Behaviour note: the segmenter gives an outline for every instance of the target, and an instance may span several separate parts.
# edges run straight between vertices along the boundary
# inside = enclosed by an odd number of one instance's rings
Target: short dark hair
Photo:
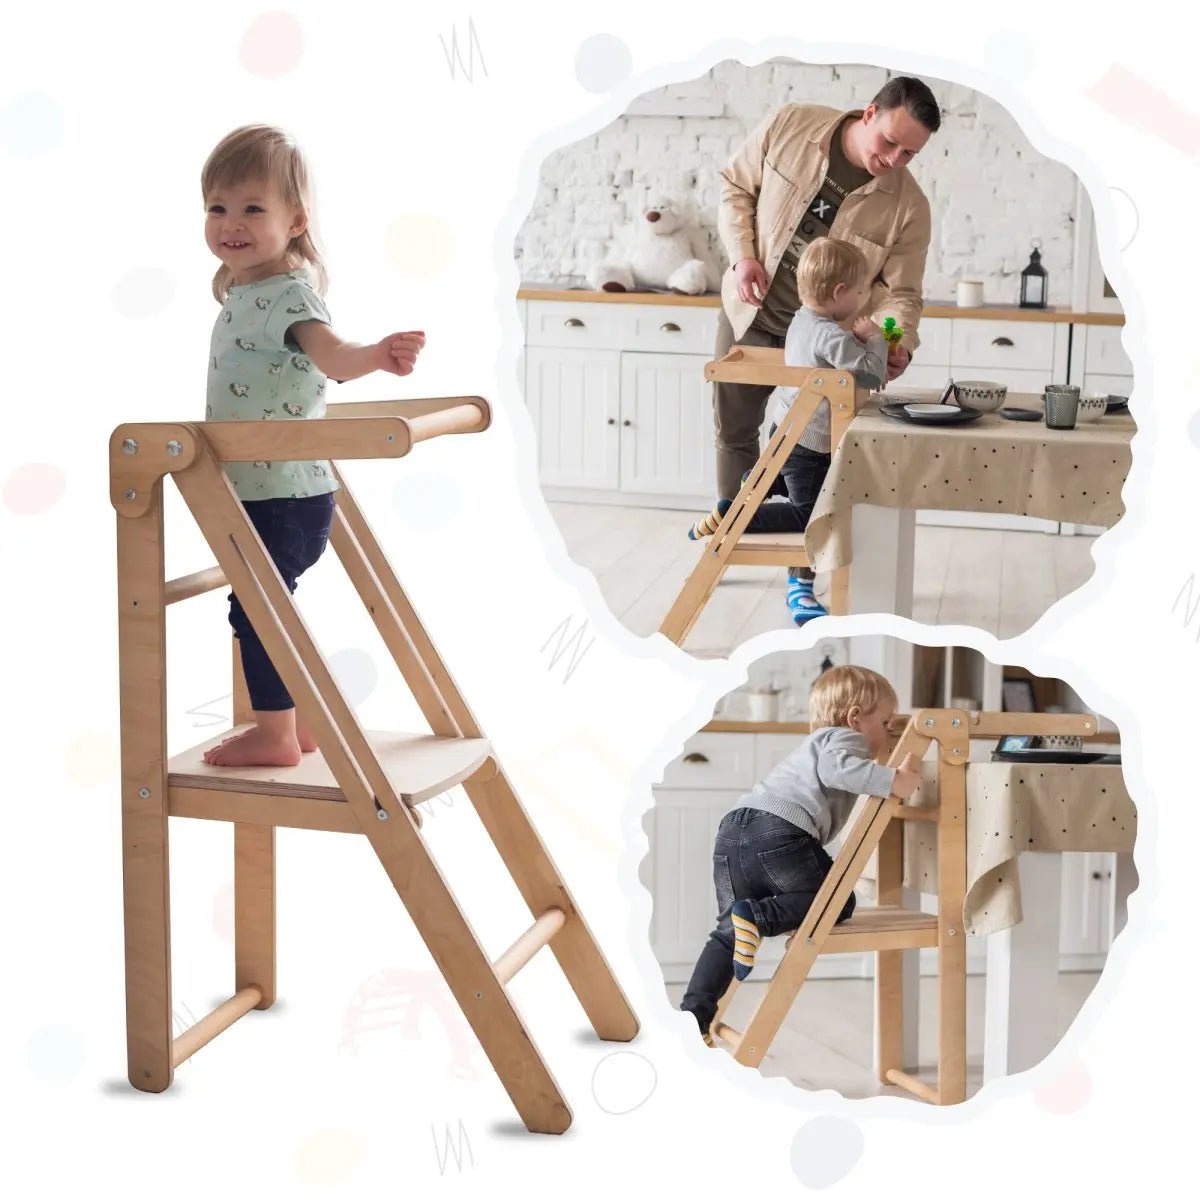
[[[930,88],[919,79],[907,75],[890,78],[871,101],[880,109],[886,110],[904,107],[912,117],[932,132],[937,132],[941,122],[940,108]]]

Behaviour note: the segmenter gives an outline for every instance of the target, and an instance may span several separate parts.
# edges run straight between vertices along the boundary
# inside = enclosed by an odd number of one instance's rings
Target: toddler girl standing
[[[309,175],[305,159],[292,138],[274,127],[254,124],[234,130],[215,147],[202,170],[201,185],[206,211],[205,242],[221,263],[211,287],[222,308],[213,329],[208,374],[206,418],[213,421],[318,419],[324,416],[327,379],[346,382],[377,370],[409,375],[425,340],[421,332],[395,333],[373,344],[346,343],[333,331],[322,296],[328,280],[313,232]],[[330,462],[262,460],[222,464],[236,493],[290,592],[299,576],[316,562],[327,545],[337,489]],[[237,637],[255,726],[205,753],[205,761],[214,765],[294,765],[317,745],[310,731],[297,721],[294,704],[237,598],[231,592],[229,620]]]

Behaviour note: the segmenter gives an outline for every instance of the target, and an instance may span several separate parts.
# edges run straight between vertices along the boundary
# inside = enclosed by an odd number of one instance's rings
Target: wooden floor
[[[781,1077],[809,1090],[833,1089],[850,1099],[884,1095],[910,1096],[902,1089],[878,1083],[873,1070],[873,982],[857,980],[811,980],[802,988],[760,1069],[765,1077]],[[984,976],[968,977],[968,1050],[967,1095],[972,1096],[982,1085]],[[937,1035],[936,978],[923,977],[921,987],[918,1078],[935,1084]],[[1098,973],[1059,974],[1058,1019],[1060,1036],[1066,1032],[1099,979]],[[741,1030],[767,987],[751,978],[737,990],[727,1015],[729,1024]],[[686,987],[673,983],[666,988],[671,1007],[677,1007]],[[713,1054],[728,1052],[714,1048]]]
[[[967,624],[1006,639],[1032,626],[1052,604],[1084,583],[1092,575],[1092,537],[917,525],[913,620],[928,624]],[[691,517],[681,511],[556,502],[549,505],[573,561],[592,572],[611,611],[633,632],[645,636],[655,632],[693,566],[700,547],[685,536]],[[769,630],[792,628],[785,605],[786,568],[730,567],[690,634],[685,647],[699,656],[725,655],[745,640]],[[818,596],[825,581],[818,579]]]

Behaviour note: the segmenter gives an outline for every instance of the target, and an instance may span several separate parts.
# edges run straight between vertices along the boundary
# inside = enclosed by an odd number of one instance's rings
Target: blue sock
[[[814,593],[814,580],[789,575],[786,601],[793,620],[799,626],[817,617],[828,615],[828,611],[816,599]]]

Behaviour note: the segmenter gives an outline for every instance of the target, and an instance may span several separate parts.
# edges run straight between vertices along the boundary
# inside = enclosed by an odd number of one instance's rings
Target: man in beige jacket
[[[889,352],[888,377],[892,380],[904,371],[919,342],[917,330],[923,305],[923,277],[931,230],[929,202],[906,167],[940,125],[940,109],[928,87],[914,77],[891,78],[866,109],[846,112],[818,105],[788,105],[773,113],[754,131],[724,170],[718,228],[731,264],[723,279],[716,356],[721,358],[733,344],[782,348],[787,328],[797,308],[796,266],[805,245],[815,237],[830,236],[853,243],[866,255],[873,288],[862,313],[880,321],[890,314],[904,330],[903,340]],[[719,497],[735,497],[743,475],[758,459],[760,431],[770,386],[718,383],[713,390]]]

